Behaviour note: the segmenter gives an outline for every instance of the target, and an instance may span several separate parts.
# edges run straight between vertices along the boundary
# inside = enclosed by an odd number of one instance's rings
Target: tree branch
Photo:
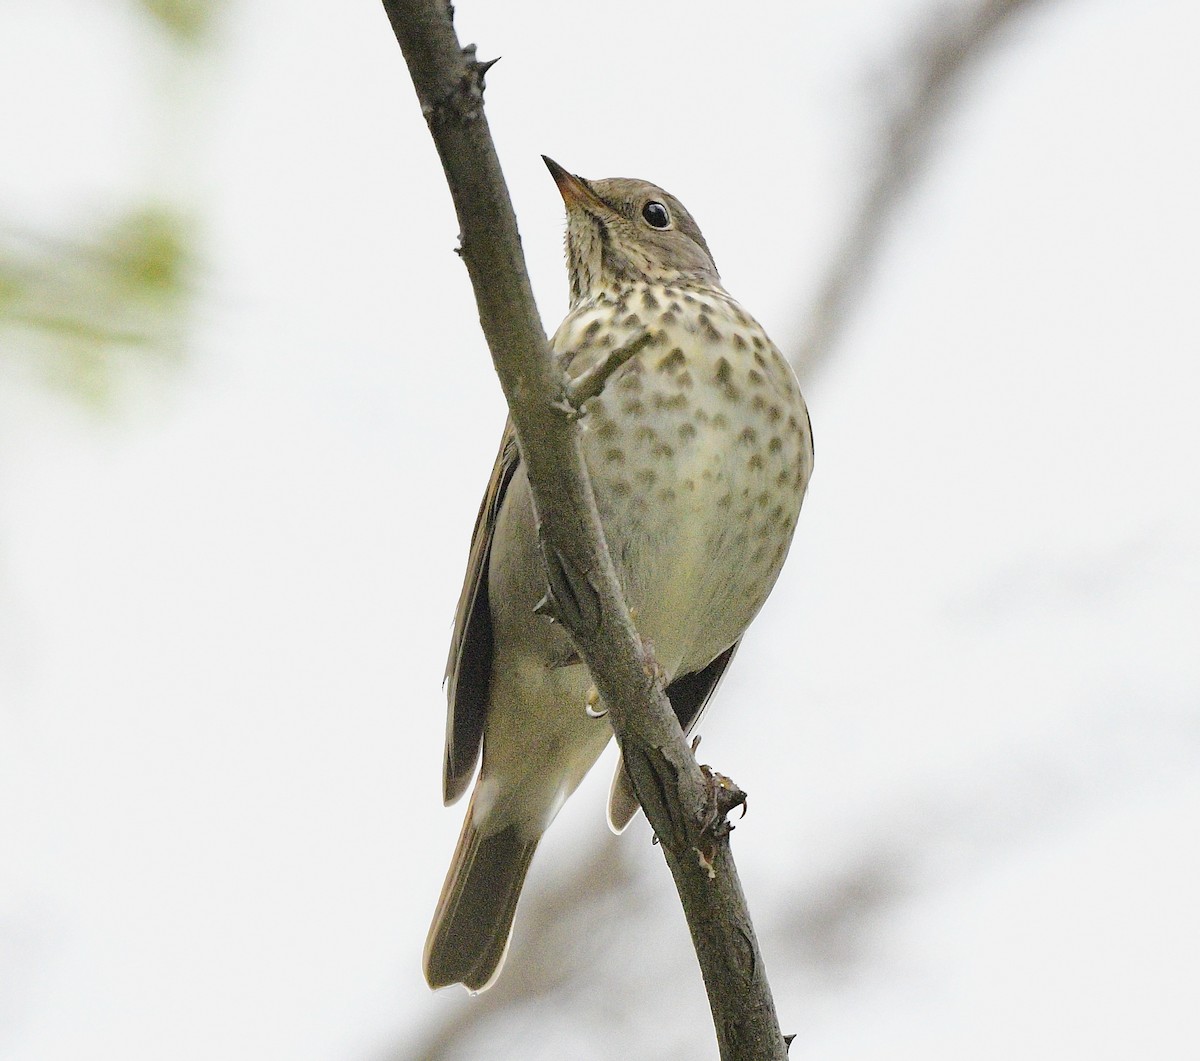
[[[604,539],[568,399],[565,378],[551,354],[526,274],[515,218],[483,110],[483,75],[488,65],[476,62],[474,46],[460,47],[445,0],[383,0],[444,168],[460,224],[462,255],[473,286],[482,327],[510,409],[534,500],[552,610],[567,630],[602,694],[635,791],[661,843],[681,898],[704,979],[723,1061],[760,1061],[787,1057],[765,971],[728,843],[726,790],[699,768],[666,697],[658,667],[634,628]]]

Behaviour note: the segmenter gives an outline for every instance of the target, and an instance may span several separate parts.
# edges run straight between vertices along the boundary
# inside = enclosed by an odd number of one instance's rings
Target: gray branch
[[[608,551],[579,444],[564,377],[552,357],[526,273],[515,217],[483,110],[483,76],[488,64],[476,62],[474,47],[461,48],[452,24],[452,9],[442,0],[383,0],[442,164],[459,219],[462,255],[472,283],[483,330],[510,409],[534,499],[552,607],[570,635],[603,697],[635,791],[661,844],[679,892],[705,982],[722,1061],[782,1059],[787,1055],[756,938],[728,844],[730,790],[699,768],[666,697],[658,667],[633,625]]]

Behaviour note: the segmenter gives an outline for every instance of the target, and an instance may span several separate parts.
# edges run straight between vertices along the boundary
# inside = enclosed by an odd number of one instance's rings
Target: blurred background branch
[[[833,351],[870,279],[891,224],[927,166],[936,145],[938,128],[961,97],[959,89],[1021,12],[1043,4],[1045,0],[984,0],[959,6],[940,5],[923,16],[902,53],[877,80],[882,97],[877,104],[879,133],[855,209],[836,243],[816,292],[801,320],[793,364],[802,382],[812,377]]]

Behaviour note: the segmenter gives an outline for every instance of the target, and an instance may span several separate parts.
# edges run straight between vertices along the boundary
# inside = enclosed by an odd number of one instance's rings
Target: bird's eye
[[[656,229],[666,229],[671,223],[670,215],[665,205],[658,201],[652,200],[643,205],[642,214],[645,221],[652,227]]]

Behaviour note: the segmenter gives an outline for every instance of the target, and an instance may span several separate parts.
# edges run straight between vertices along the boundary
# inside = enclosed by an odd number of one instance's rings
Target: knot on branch
[[[538,539],[548,580],[547,592],[534,608],[535,613],[560,623],[576,638],[593,636],[600,625],[600,600],[599,593],[590,576],[575,565],[560,551],[547,542],[539,524]]]
[[[693,848],[700,866],[707,872],[709,879],[716,878],[715,861],[719,847],[728,844],[728,838],[734,827],[728,820],[728,815],[740,805],[743,818],[747,807],[747,795],[732,779],[714,770],[709,765],[701,764],[700,768],[705,780],[707,804],[704,823],[699,837]]]
[[[652,844],[663,844],[669,850],[677,852],[686,850],[688,830],[685,823],[676,812],[680,809],[676,800],[669,797],[667,788],[678,789],[680,773],[678,766],[671,758],[666,749],[656,748],[657,755],[647,755],[634,746],[622,745],[622,753],[626,770],[648,819],[667,822],[670,832],[665,838],[656,826]]]
[[[424,104],[422,109],[428,125],[433,130],[448,123],[472,123],[482,116],[486,73],[500,58],[480,62],[476,58],[476,45],[470,44],[461,49],[463,65],[454,87],[442,96]]]
[[[736,808],[741,807],[744,818],[748,804],[747,794],[730,778],[714,770],[709,765],[701,764],[700,769],[706,780],[710,804],[709,817],[705,827],[706,831],[710,831],[723,828],[726,835],[733,827],[727,820],[728,815]]]

